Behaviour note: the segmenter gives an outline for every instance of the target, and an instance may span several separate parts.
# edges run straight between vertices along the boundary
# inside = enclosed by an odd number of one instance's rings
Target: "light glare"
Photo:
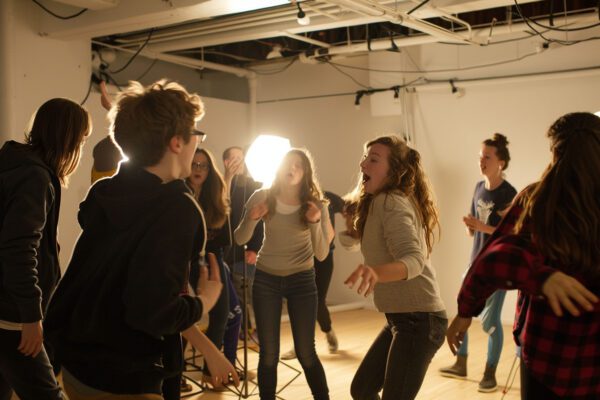
[[[260,135],[251,145],[245,157],[246,164],[251,175],[255,181],[262,182],[264,188],[270,187],[275,177],[278,168],[285,154],[289,151],[291,147],[289,139],[273,135]]]

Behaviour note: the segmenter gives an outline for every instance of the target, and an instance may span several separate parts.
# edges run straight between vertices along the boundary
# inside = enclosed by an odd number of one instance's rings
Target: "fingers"
[[[219,267],[216,256],[212,253],[208,253],[207,256],[209,264],[210,270],[210,274],[211,280],[219,282],[221,282],[221,278],[220,274]]]
[[[554,294],[550,294],[546,296],[548,302],[552,310],[556,316],[561,317],[563,315],[561,307],[559,302],[557,298]]]
[[[572,294],[573,299],[577,302],[580,306],[589,311],[593,311],[594,307],[593,303],[598,303],[598,298],[595,294],[590,291],[578,281],[574,280],[573,284],[573,288],[574,292]]]
[[[344,284],[348,285],[350,289],[353,289],[355,284],[362,275],[362,263],[357,269],[353,272],[351,274],[344,282]]]
[[[22,354],[26,356],[30,356],[34,358],[38,355],[41,350],[43,346],[42,341],[38,341],[25,338],[22,336],[18,349]]]
[[[235,386],[239,386],[240,382],[240,378],[234,368],[229,374],[229,381],[233,382]]]

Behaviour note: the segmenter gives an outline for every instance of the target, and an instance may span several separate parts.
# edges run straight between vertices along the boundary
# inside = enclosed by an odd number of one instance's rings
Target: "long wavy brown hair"
[[[204,148],[197,148],[195,154],[203,154],[207,159],[209,164],[209,168],[206,180],[203,183],[200,193],[195,195],[204,212],[206,221],[207,227],[211,229],[217,229],[222,227],[225,223],[229,214],[230,209],[229,204],[229,198],[226,185],[223,176],[217,168],[213,157],[210,151]],[[192,187],[188,177],[187,181],[189,186]]]
[[[600,278],[600,118],[594,114],[578,112],[567,114],[558,119],[549,129],[547,135],[550,139],[553,159],[540,180],[523,197],[524,210],[514,229],[519,233],[527,229],[536,245],[543,255],[571,273],[578,273],[595,280]]]
[[[280,171],[285,165],[288,158],[292,155],[298,155],[302,161],[303,175],[299,194],[301,203],[300,216],[301,222],[307,226],[308,222],[305,215],[310,202],[314,202],[318,205],[321,204],[326,206],[328,202],[324,197],[317,179],[312,159],[309,152],[303,149],[291,149],[284,157],[272,185],[267,194],[268,216],[274,215],[276,208],[276,196],[280,193],[282,184],[279,179]]]
[[[361,179],[352,193],[345,197],[349,203],[345,211],[354,216],[354,227],[358,236],[362,238],[368,214],[373,198],[380,193],[400,193],[408,197],[412,202],[417,210],[425,232],[425,237],[428,253],[431,253],[435,239],[435,231],[440,232],[438,211],[434,203],[428,181],[422,167],[419,152],[410,147],[400,137],[389,135],[391,136],[382,136],[370,141],[365,144],[365,153],[372,145],[379,144],[386,146],[390,151],[388,160],[389,169],[386,181],[378,193],[370,194],[365,192]]]

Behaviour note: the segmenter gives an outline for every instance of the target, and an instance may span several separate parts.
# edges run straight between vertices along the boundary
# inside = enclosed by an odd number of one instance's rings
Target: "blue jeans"
[[[64,398],[56,380],[54,373],[46,352],[44,347],[35,358],[24,355],[17,350],[21,339],[21,331],[12,331],[0,329],[0,400],[10,400],[13,390],[23,400],[59,400]]]
[[[506,290],[498,290],[491,295],[487,300],[484,309],[481,314],[483,330],[489,335],[488,342],[487,363],[490,367],[494,367],[498,365],[503,345],[503,329],[501,321],[501,312],[506,294]],[[466,332],[463,341],[456,354],[467,357],[468,353],[468,335]]]
[[[360,365],[351,384],[351,395],[354,400],[380,400],[379,393],[383,388],[382,400],[407,400],[414,399],[420,388],[431,360],[444,341],[448,320],[434,313],[418,312],[400,313],[386,314],[387,323],[371,346]]]
[[[277,366],[279,361],[280,341],[280,329],[283,297],[287,299],[287,304],[296,354],[302,367],[313,396],[317,400],[325,400],[329,399],[326,377],[321,363],[316,353],[315,346],[315,332],[317,308],[317,294],[314,269],[286,276],[277,276],[258,270],[256,271],[253,289],[253,301],[260,346],[258,373],[258,379],[260,398],[264,400],[274,400],[276,396],[277,374]]]

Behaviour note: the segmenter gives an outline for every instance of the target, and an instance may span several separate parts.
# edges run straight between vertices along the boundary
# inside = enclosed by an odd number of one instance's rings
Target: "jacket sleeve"
[[[407,268],[407,280],[413,279],[421,274],[425,266],[426,258],[416,226],[420,223],[408,198],[397,195],[391,195],[383,201],[383,211],[381,215],[383,228],[383,234],[388,250],[396,262],[403,262]]]
[[[167,334],[173,334],[185,330],[202,317],[202,304],[199,298],[192,295],[181,295],[188,280],[190,261],[195,258],[194,253],[200,250],[198,232],[203,226],[200,213],[190,199],[181,194],[181,200],[173,202],[158,218],[147,231],[131,259],[123,296],[123,302],[125,306],[125,319],[129,325],[157,338]]]
[[[247,244],[247,250],[253,251],[257,253],[262,246],[263,241],[264,237],[264,223],[261,219],[256,225],[253,233],[251,238]]]
[[[0,235],[0,259],[2,267],[2,287],[11,299],[15,302],[20,314],[21,322],[29,323],[38,321],[42,319],[41,299],[42,292],[38,285],[37,254],[45,225],[48,211],[52,206],[55,196],[49,173],[39,166],[29,166],[20,170],[18,174],[13,174],[6,178],[15,181],[5,185],[11,189],[4,192],[4,218]]]
[[[514,234],[514,227],[522,211],[521,207],[517,204],[512,206],[476,258],[467,272],[458,296],[458,314],[463,317],[470,317],[478,315],[483,309],[487,298],[495,291],[499,289],[518,289],[526,294],[541,297],[541,288],[546,279],[557,270],[545,264],[543,256],[538,252],[529,239],[521,235]]]

